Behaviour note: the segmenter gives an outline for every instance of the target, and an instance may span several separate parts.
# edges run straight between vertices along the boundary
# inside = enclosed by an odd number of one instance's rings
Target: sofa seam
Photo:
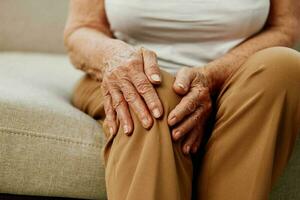
[[[31,131],[15,129],[6,128],[0,127],[0,132],[1,132],[12,135],[23,136],[34,138],[39,138],[61,142],[68,144],[74,144],[82,146],[97,148],[102,148],[98,145],[95,145],[90,143],[86,143],[77,141],[73,141],[68,138],[56,137],[47,135],[41,135],[35,132]]]

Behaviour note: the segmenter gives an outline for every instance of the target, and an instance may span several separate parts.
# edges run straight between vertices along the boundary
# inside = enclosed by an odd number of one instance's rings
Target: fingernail
[[[129,133],[129,129],[128,125],[124,125],[123,127],[124,131],[124,133],[128,135]]]
[[[180,136],[180,132],[179,131],[175,131],[173,134],[175,139],[178,139]]]
[[[174,125],[176,121],[176,117],[174,115],[170,120],[170,125]]]
[[[189,154],[190,150],[190,146],[188,144],[186,147],[186,154]]]
[[[177,83],[178,87],[183,88],[181,89],[185,90],[185,86],[183,84],[179,83]]]
[[[148,127],[149,123],[149,122],[148,118],[143,118],[142,121],[143,125],[147,127]]]
[[[114,134],[114,130],[111,126],[109,129],[110,134]]]
[[[159,75],[157,74],[153,74],[150,76],[153,81],[158,81],[156,82],[161,81],[161,79]]]
[[[194,146],[192,151],[194,152],[192,153],[196,153],[198,149],[197,146]]]
[[[155,118],[159,118],[161,114],[159,109],[157,108],[156,107],[153,111],[153,114]]]

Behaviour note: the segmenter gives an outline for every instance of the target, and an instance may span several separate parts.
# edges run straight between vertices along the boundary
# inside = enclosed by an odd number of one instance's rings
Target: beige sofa
[[[101,151],[104,141],[101,128],[97,122],[71,105],[70,101],[72,90],[77,81],[83,74],[73,69],[64,52],[62,37],[63,28],[67,13],[68,0],[57,1],[49,0],[0,0],[0,139],[0,193],[5,194],[65,197],[87,199],[105,199],[104,172],[101,157]],[[300,192],[297,186],[300,185],[300,146],[299,141],[292,159],[284,175],[276,186],[272,193],[272,199],[276,200],[283,199],[300,199]]]
[[[105,199],[104,169],[101,158],[101,151],[104,141],[101,128],[97,122],[71,105],[70,100],[73,87],[83,74],[72,67],[64,53],[62,38],[62,33],[67,13],[68,1],[64,0],[57,1],[49,0],[0,0],[0,7],[0,130],[0,193],[47,196],[69,197],[87,199]]]

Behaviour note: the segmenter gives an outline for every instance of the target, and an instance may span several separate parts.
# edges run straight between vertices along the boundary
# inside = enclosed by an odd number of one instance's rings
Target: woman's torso
[[[229,1],[221,0],[128,0],[105,0],[105,7],[107,16],[112,30],[117,38],[125,41],[135,46],[142,46],[151,50],[157,53],[160,66],[170,72],[176,72],[181,66],[201,66],[223,55],[231,49],[249,37],[260,31],[265,24],[269,11],[269,0],[233,0]]]

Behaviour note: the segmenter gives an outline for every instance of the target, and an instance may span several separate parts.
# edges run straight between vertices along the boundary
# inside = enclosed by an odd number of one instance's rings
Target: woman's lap
[[[104,155],[106,166],[106,180],[108,196],[112,199],[140,199],[141,194],[146,197],[143,199],[184,199],[191,196],[192,168],[192,162],[190,156],[184,155],[181,149],[181,141],[174,143],[172,141],[170,130],[167,123],[167,119],[168,113],[180,102],[180,97],[173,92],[172,87],[174,76],[166,72],[162,71],[162,84],[156,90],[162,102],[164,110],[164,115],[159,119],[154,119],[154,124],[150,130],[145,130],[142,126],[134,112],[131,112],[134,123],[134,133],[130,136],[125,135],[121,128],[115,136],[109,134],[106,127],[104,127],[106,137],[108,138],[104,151]],[[73,101],[74,105],[98,120],[103,121],[104,117],[101,89],[100,88],[101,84],[94,81],[86,76],[79,84],[75,91]],[[156,193],[152,193],[155,189]]]
[[[266,199],[272,185],[276,179],[282,172],[290,156],[296,136],[299,131],[300,111],[300,99],[299,95],[295,95],[300,89],[300,58],[299,54],[292,50],[285,48],[271,48],[259,52],[249,58],[247,62],[231,77],[227,81],[216,102],[217,108],[213,130],[209,139],[205,147],[205,152],[201,167],[200,172],[197,176],[197,190],[199,199]]]
[[[251,57],[226,83],[216,101],[216,115],[214,120],[212,133],[205,133],[211,136],[204,148],[204,156],[200,166],[194,172],[197,196],[202,199],[262,199],[266,197],[274,180],[282,171],[290,155],[296,133],[300,128],[295,126],[300,117],[294,113],[297,108],[299,114],[299,97],[293,96],[299,89],[300,59],[296,52],[282,48],[273,48],[259,52]],[[167,123],[166,116],[176,105],[181,99],[172,91],[173,76],[163,71],[163,78],[162,85],[156,88],[164,107],[164,116],[159,120],[155,120],[154,127],[148,131],[143,128],[132,111],[135,125],[135,131],[131,137],[126,136],[120,129],[116,136],[111,136],[105,131],[108,141],[103,153],[106,160],[106,176],[109,196],[113,199],[124,198],[122,199],[138,198],[140,194],[152,199],[189,197],[191,188],[192,166],[190,157],[184,156],[180,147],[180,143],[173,143]],[[101,84],[86,77],[79,84],[74,94],[73,103],[77,107],[98,120],[103,121],[104,117],[101,89]],[[116,192],[124,196],[114,196]],[[144,189],[148,187],[148,192]],[[156,194],[152,194],[154,190]]]

